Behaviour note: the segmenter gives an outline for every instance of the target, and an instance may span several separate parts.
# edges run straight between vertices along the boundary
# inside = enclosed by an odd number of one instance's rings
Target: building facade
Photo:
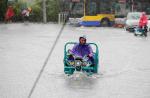
[[[132,11],[136,12],[134,11],[140,12],[144,11],[145,12],[148,14],[150,14],[150,0],[117,0],[116,3],[115,1],[113,5],[115,9],[115,14],[120,15],[125,15],[129,12],[134,12]]]

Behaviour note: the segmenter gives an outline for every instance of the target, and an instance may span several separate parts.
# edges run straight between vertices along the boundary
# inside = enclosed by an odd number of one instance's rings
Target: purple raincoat
[[[84,57],[86,54],[88,56],[89,55],[93,56],[93,51],[90,45],[88,44],[83,45],[79,44],[77,44],[73,47],[72,52],[73,54],[77,56]]]

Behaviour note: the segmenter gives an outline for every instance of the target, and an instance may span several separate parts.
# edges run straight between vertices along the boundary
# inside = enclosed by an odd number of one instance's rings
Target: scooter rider
[[[140,18],[139,25],[140,29],[143,29],[144,30],[143,34],[144,32],[144,36],[147,36],[147,29],[148,19],[145,12],[142,12],[142,16]]]
[[[93,51],[90,45],[86,43],[86,36],[80,36],[79,39],[79,43],[75,44],[72,50],[70,50],[71,54],[82,58],[85,56],[87,56],[92,63],[91,67],[92,66],[94,66],[94,60],[93,55]],[[73,56],[71,56],[68,58],[73,60],[74,59]]]

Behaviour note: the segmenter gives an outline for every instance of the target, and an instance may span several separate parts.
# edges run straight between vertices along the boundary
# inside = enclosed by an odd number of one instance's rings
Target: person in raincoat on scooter
[[[145,12],[142,12],[142,16],[140,17],[139,26],[140,30],[143,30],[143,34],[146,38],[147,36],[147,30],[148,32],[147,28],[148,29],[147,25],[148,23],[148,19]]]

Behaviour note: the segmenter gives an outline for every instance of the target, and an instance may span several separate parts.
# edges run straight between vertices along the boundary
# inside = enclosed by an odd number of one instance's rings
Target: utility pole
[[[43,9],[43,22],[46,23],[47,22],[46,9],[46,0],[43,0],[42,4],[43,6],[42,5]]]
[[[86,14],[86,0],[84,0],[84,17]]]
[[[134,10],[134,0],[132,0],[132,13]]]

